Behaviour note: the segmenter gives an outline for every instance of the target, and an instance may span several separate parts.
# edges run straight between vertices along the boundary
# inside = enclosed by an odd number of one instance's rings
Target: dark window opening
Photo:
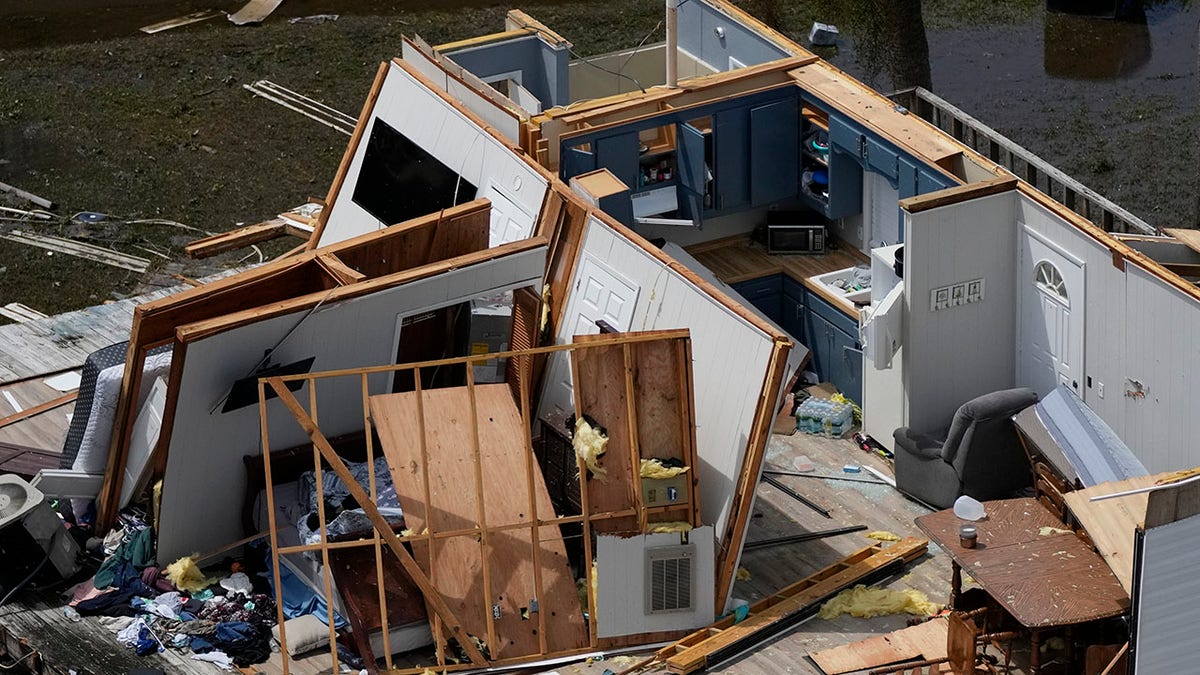
[[[380,119],[375,119],[353,194],[352,200],[386,225],[393,225],[476,199],[477,187]]]

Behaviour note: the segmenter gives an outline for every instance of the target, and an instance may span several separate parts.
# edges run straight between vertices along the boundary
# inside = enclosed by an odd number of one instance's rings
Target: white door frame
[[[1081,280],[1078,291],[1071,289],[1069,301],[1073,320],[1078,311],[1079,333],[1071,336],[1073,345],[1077,350],[1076,369],[1079,385],[1074,392],[1086,403],[1085,395],[1087,391],[1085,375],[1086,291],[1087,279],[1085,262],[1045,235],[1035,230],[1023,222],[1018,221],[1020,236],[1035,239],[1061,257],[1066,262],[1078,267]],[[1026,284],[1030,284],[1033,268],[1026,268],[1025,255],[1026,241],[1020,240],[1018,246],[1016,314],[1015,367],[1014,380],[1024,387],[1030,383],[1019,382],[1023,365],[1023,341],[1026,306]]]

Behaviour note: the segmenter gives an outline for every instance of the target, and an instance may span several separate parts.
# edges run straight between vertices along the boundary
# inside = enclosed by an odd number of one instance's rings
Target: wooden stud
[[[592,543],[591,508],[589,496],[588,469],[583,459],[576,454],[576,461],[580,486],[581,511],[584,516],[583,525],[583,535],[585,578],[585,582],[588,598],[588,617],[596,617],[596,597],[593,589],[594,577]],[[592,619],[589,623],[589,646],[595,648],[597,641],[597,632],[596,621]],[[573,393],[577,415],[582,416],[583,404],[579,388],[573,386]],[[577,360],[571,359],[572,382],[577,383],[581,381]]]
[[[640,471],[640,463],[639,428],[635,403],[636,396],[633,376],[634,362],[631,345],[627,343],[621,346],[621,363],[624,376],[623,381],[624,398],[626,403],[626,419],[630,442],[629,443],[631,474],[633,489],[633,506],[638,513],[639,531],[646,532],[648,528],[647,514],[644,507]]]
[[[380,613],[381,635],[384,647],[385,665],[388,671],[393,668],[386,589],[382,552],[382,541],[377,530],[372,529],[373,554],[375,559],[376,575]],[[375,467],[374,446],[369,405],[369,385],[367,375],[360,376],[361,403],[363,411],[363,424],[366,447],[369,483],[369,495],[373,503],[378,497]]]
[[[424,406],[420,367],[412,367],[418,426],[422,430],[418,435],[418,446],[421,466],[423,501],[427,510],[432,503],[430,482]],[[433,528],[429,526],[430,515],[425,513],[426,531],[425,538],[428,554],[428,564],[430,583],[433,584],[436,577],[435,552]],[[431,617],[438,665],[444,665],[446,660],[445,653],[445,637],[442,633],[443,625],[435,613]]]
[[[274,588],[282,589],[280,566],[280,558],[283,554],[279,547],[271,463],[271,455],[269,437],[267,403],[264,383],[260,380],[257,385],[259,396],[260,431],[263,447],[262,453],[264,466],[265,489],[272,560],[272,571],[274,579]],[[282,675],[290,675],[285,625],[284,602],[277,602],[277,624],[280,630],[279,642],[282,659]]]
[[[471,421],[471,439],[474,462],[474,479],[476,495],[476,507],[477,527],[482,531],[479,540],[483,582],[483,594],[486,599],[485,612],[488,640],[488,644],[493,651],[498,649],[497,637],[493,607],[497,600],[492,591],[492,582],[489,561],[491,551],[487,527],[486,504],[482,467],[482,454],[480,442],[477,401],[474,378],[474,368],[465,367],[469,413]]]
[[[304,410],[280,378],[272,377],[266,379],[281,401],[308,435],[320,453],[342,479],[351,495],[371,520],[416,585],[420,588],[426,599],[449,628],[474,665],[480,666],[488,663],[467,634],[444,599],[400,542],[381,513],[358,484],[349,470],[312,419]]]
[[[314,481],[317,493],[317,507],[320,537],[319,541],[323,570],[330,570],[329,546],[323,484],[323,470],[320,450],[314,441],[312,450],[314,463]],[[332,672],[339,672],[337,649],[336,621],[333,602],[327,602],[327,623],[332,664]],[[317,405],[315,380],[307,379],[312,424],[317,427]],[[333,598],[331,574],[322,574],[324,585],[325,598],[329,599]]]
[[[522,374],[519,379],[519,397],[525,446],[526,484],[529,512],[531,516],[531,555],[533,562],[534,590],[538,606],[537,616],[540,654],[546,654],[548,650],[545,613],[540,609],[544,599],[541,554],[541,529],[535,490],[534,455],[531,435],[532,431],[530,383],[528,375]],[[526,367],[519,364],[520,369]]]
[[[343,263],[334,252],[317,256],[316,261],[339,285],[344,286],[362,282],[367,276]]]

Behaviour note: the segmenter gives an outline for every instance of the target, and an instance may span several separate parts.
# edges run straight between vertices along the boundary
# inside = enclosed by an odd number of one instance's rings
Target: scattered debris
[[[0,191],[7,192],[46,209],[53,209],[55,204],[51,201],[28,192],[2,182],[0,182]]]
[[[228,17],[229,21],[239,26],[254,23],[260,23],[272,13],[282,2],[282,0],[250,0],[244,6],[235,13]]]
[[[812,653],[811,657],[826,675],[837,675],[920,658],[927,660],[943,659],[947,656],[948,627],[946,618],[936,618],[883,635],[877,635],[867,639]]]
[[[29,321],[47,317],[47,315],[20,303],[13,302],[0,307],[0,315],[13,321],[19,323],[24,323]]]
[[[202,10],[179,17],[147,25],[140,28],[141,31],[148,34],[154,34],[163,31],[203,21],[220,16],[226,13],[220,10]]]
[[[747,581],[751,580],[752,576],[748,569],[740,565],[737,570],[735,578],[739,581]]]
[[[868,538],[880,541],[899,541],[901,538],[897,535],[888,531],[874,531],[863,535]]]
[[[303,17],[293,17],[288,20],[288,24],[319,24],[327,22],[337,21],[341,16],[337,14],[317,14]]]
[[[835,25],[814,22],[810,30],[808,37],[810,43],[814,46],[822,47],[827,46],[836,46],[840,34],[838,29]]]
[[[1057,534],[1071,534],[1072,530],[1048,526],[1043,526],[1039,528],[1039,536],[1045,537]]]
[[[141,273],[147,272],[149,265],[148,259],[121,253],[113,250],[63,238],[36,234],[15,230],[9,233],[0,234],[0,238],[46,249],[52,252],[58,252]]]
[[[761,540],[746,543],[743,547],[743,551],[747,551],[787,544],[796,543],[857,532],[867,529],[865,525],[857,525],[812,532],[807,532],[802,534]]]
[[[352,135],[358,121],[349,115],[324,104],[267,80],[259,80],[251,84],[246,84],[242,87],[258,96],[269,100],[308,117],[346,135]]]

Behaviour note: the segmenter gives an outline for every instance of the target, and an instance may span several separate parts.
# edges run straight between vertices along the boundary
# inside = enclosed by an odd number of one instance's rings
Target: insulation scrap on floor
[[[675,477],[687,471],[689,467],[683,466],[665,466],[659,459],[640,459],[640,475],[642,478],[657,479],[667,479]]]
[[[828,620],[846,614],[861,618],[868,618],[903,613],[921,616],[932,616],[941,610],[941,606],[929,600],[925,593],[912,589],[898,590],[883,588],[872,588],[860,584],[844,590],[822,606],[819,612],[820,618]]]
[[[902,538],[890,531],[874,531],[863,535],[868,538],[880,541],[898,541]]]
[[[685,533],[691,531],[693,528],[691,524],[685,521],[662,521],[664,522],[651,523],[650,533],[654,534],[661,533]]]
[[[1051,526],[1043,526],[1039,528],[1039,536],[1045,537],[1046,536],[1050,536],[1056,534],[1072,534],[1071,530],[1053,527]]]
[[[599,458],[605,453],[608,437],[598,429],[591,426],[582,416],[576,420],[573,441],[574,448],[578,457],[583,460],[588,469],[599,479],[603,481],[606,475],[606,470],[599,465]]]
[[[739,566],[736,572],[736,580],[741,581],[749,581],[752,577],[751,573],[744,567]]]
[[[215,580],[207,578],[196,564],[195,558],[185,556],[166,567],[166,577],[179,589],[186,592],[198,592],[213,584]]]

